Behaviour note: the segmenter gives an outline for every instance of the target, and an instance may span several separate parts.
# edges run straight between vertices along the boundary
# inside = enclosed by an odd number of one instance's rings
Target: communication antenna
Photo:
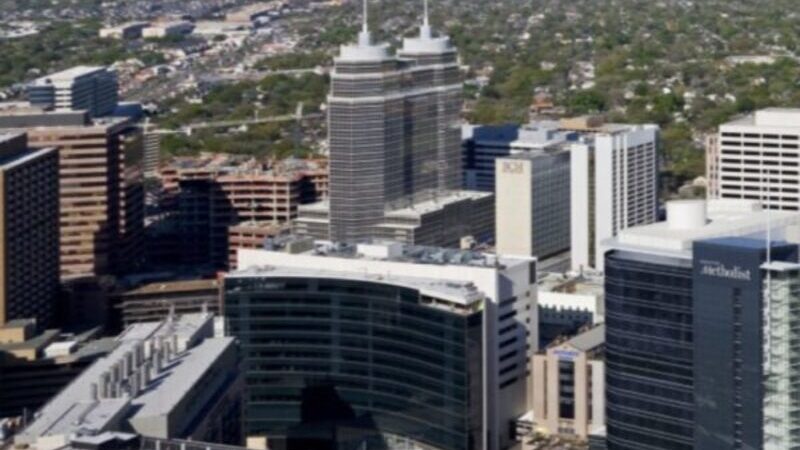
[[[363,22],[362,27],[362,31],[359,35],[359,45],[363,46],[367,46],[371,45],[371,36],[369,31],[368,20],[368,0],[363,0],[363,7],[362,18]]]
[[[429,5],[428,0],[424,0],[424,7],[423,24],[420,30],[421,37],[425,39],[430,39],[432,35],[431,30],[429,19]]]

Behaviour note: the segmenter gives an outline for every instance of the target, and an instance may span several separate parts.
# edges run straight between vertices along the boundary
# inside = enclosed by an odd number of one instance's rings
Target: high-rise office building
[[[717,137],[709,141],[707,149],[709,188],[710,198],[759,200],[772,209],[800,211],[800,109],[789,109],[771,108],[758,111],[751,115],[721,125]]]
[[[141,132],[126,119],[86,121],[83,125],[57,126],[31,126],[27,129],[31,145],[38,147],[57,147],[59,156],[61,267],[62,276],[93,274],[98,275],[122,271],[140,264],[143,256],[141,236],[143,229],[143,194],[140,171],[137,166],[141,160]]]
[[[328,202],[300,209],[295,232],[317,238],[353,242],[377,237],[400,240],[410,244],[450,245],[466,234],[484,238],[491,236],[492,222],[484,219],[491,216],[491,195],[483,193],[461,194],[460,114],[462,89],[456,51],[447,37],[434,37],[426,17],[419,36],[405,39],[397,55],[392,55],[387,44],[375,44],[367,27],[365,6],[364,26],[356,44],[342,47],[331,75],[331,90],[328,102],[330,153],[330,198]]]
[[[522,154],[497,160],[496,168],[495,217],[496,249],[499,254],[534,256],[542,259],[568,251],[570,247],[570,152],[562,148],[553,148],[548,150]]]
[[[658,200],[657,190],[658,178],[658,142],[659,128],[655,125],[641,125],[593,124],[591,119],[582,118],[562,121],[561,128],[583,132],[583,139],[571,147],[571,247],[572,269],[579,270],[591,268],[603,271],[604,257],[600,249],[604,240],[611,238],[626,228],[653,223],[657,220]]]
[[[306,242],[277,251],[240,249],[238,265],[241,270],[228,276],[224,284],[224,302],[228,329],[242,343],[250,395],[246,403],[247,433],[267,435],[269,442],[294,441],[299,446],[316,436],[331,443],[335,435],[352,437],[345,449],[366,442],[370,448],[376,442],[405,443],[440,449],[502,449],[513,443],[509,425],[527,411],[526,391],[530,360],[537,347],[536,270],[533,258],[506,257],[438,248],[408,247],[398,243],[352,245]]]
[[[571,268],[576,271],[603,268],[603,256],[599,249],[603,241],[625,228],[654,222],[657,217],[658,198],[657,191],[658,138],[659,130],[656,125],[634,125],[606,123],[601,117],[590,116],[554,121],[538,121],[522,126],[469,126],[464,129],[464,161],[466,187],[496,192],[496,239],[500,251],[531,251],[539,257],[563,250],[571,249]],[[534,171],[529,175],[524,170],[518,175],[503,172],[528,159]],[[545,197],[514,184],[513,177],[530,179],[534,189],[547,192]],[[552,175],[565,167],[568,171],[561,180]],[[567,233],[568,244],[564,246],[564,238],[556,223]],[[568,217],[564,218],[563,206],[568,209]],[[558,155],[560,151],[570,152],[568,156]],[[508,158],[518,161],[509,165]]]
[[[55,313],[55,302],[59,286],[58,233],[58,155],[53,148],[35,150],[30,148],[25,134],[0,133],[0,327],[8,321],[16,319],[36,319],[41,327],[48,326]]]
[[[116,109],[118,101],[118,85],[116,73],[106,67],[78,66],[37,79],[26,86],[26,91],[29,102],[33,105],[47,109],[64,110],[86,110],[94,117],[108,116]]]
[[[606,300],[607,432],[608,448],[612,450],[738,448],[763,448],[764,384],[762,335],[766,332],[762,320],[764,272],[760,269],[770,254],[773,261],[797,259],[797,245],[778,242],[797,233],[790,230],[800,225],[800,214],[762,211],[758,202],[736,201],[685,201],[667,203],[667,222],[623,230],[611,243],[606,258]],[[769,226],[773,239],[768,251],[764,234]]]

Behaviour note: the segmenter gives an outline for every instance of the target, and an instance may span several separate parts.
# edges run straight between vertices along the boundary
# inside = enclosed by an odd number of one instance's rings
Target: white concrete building
[[[658,201],[657,193],[658,129],[656,125],[629,125],[605,124],[584,134],[580,142],[571,146],[571,247],[572,269],[576,271],[590,269],[603,270],[603,254],[600,248],[602,242],[616,235],[620,231],[630,227],[656,222]]]
[[[720,126],[717,138],[710,142],[717,144],[708,146],[707,153],[708,159],[715,161],[708,166],[715,169],[708,172],[709,184],[716,187],[709,195],[713,198],[758,200],[771,209],[794,211],[800,210],[800,109],[769,108],[730,122]]]
[[[398,243],[348,245],[317,241],[312,250],[296,253],[276,251],[241,249],[238,254],[238,267],[243,271],[272,268],[337,272],[340,278],[349,273],[351,277],[379,280],[384,283],[406,283],[410,280],[417,280],[417,286],[424,287],[419,280],[444,286],[468,283],[484,296],[484,410],[486,427],[484,448],[492,450],[505,448],[513,443],[509,424],[527,411],[528,373],[532,356],[538,349],[538,321],[536,301],[536,262],[535,258],[498,256],[474,252],[425,247],[404,246]]]

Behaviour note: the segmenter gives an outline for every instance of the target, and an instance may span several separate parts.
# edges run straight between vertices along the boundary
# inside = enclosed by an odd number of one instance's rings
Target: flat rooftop
[[[217,289],[220,283],[215,279],[206,279],[204,280],[193,280],[162,282],[155,282],[127,291],[120,295],[125,297],[132,296],[166,294],[180,292]]]
[[[438,279],[406,276],[369,274],[362,274],[349,271],[330,269],[323,269],[312,267],[304,268],[280,267],[253,267],[230,274],[228,278],[253,278],[257,277],[290,278],[303,278],[312,277],[317,278],[362,281],[372,281],[419,290],[422,293],[438,299],[446,300],[455,304],[465,306],[475,305],[485,299],[485,295],[476,288],[472,283],[460,281],[450,281]]]
[[[760,203],[756,201],[738,200],[712,200],[707,203],[706,217],[692,217],[695,213],[702,214],[700,206],[706,202],[699,201],[681,201],[668,203],[667,221],[627,229],[620,232],[616,238],[607,241],[603,244],[609,248],[659,254],[685,258],[691,258],[692,245],[695,241],[725,237],[765,237],[768,226],[773,230],[773,240],[777,241],[783,238],[787,227],[800,225],[800,213],[795,212],[762,210]],[[671,203],[697,209],[693,211],[680,209],[670,210]]]
[[[153,379],[150,384],[136,397],[131,400],[131,404],[135,407],[136,413],[131,417],[135,419],[147,416],[163,416],[173,410],[179,401],[188,395],[192,388],[196,387],[198,382],[226,350],[235,344],[235,338],[230,337],[206,339],[198,345],[179,354],[169,364],[161,374]]]
[[[58,72],[41,77],[37,79],[32,83],[35,85],[42,85],[49,84],[52,82],[58,82],[69,81],[84,76],[107,70],[107,68],[103,66],[90,66],[80,65]]]
[[[371,243],[352,244],[346,243],[335,243],[328,241],[315,241],[311,249],[297,254],[327,258],[339,258],[357,260],[369,260],[432,265],[448,265],[485,268],[496,268],[502,266],[512,266],[522,263],[528,264],[533,258],[524,258],[487,253],[476,251],[424,246],[406,245],[394,242],[375,241]],[[291,244],[300,240],[290,236],[280,242],[281,247],[272,249],[280,253]]]
[[[90,435],[105,431],[122,415],[128,414],[133,400],[123,395],[113,398],[94,398],[92,391],[94,386],[100,383],[101,378],[104,374],[109,373],[130,353],[135,352],[146,340],[177,335],[179,340],[188,340],[197,336],[213,318],[206,314],[186,314],[174,320],[158,322],[135,324],[129,327],[114,340],[114,349],[107,355],[97,360],[35,414],[32,423],[15,438],[17,443],[35,443],[38,438],[49,436],[64,436],[76,434],[86,434]],[[181,381],[189,385],[193,380],[192,376],[199,376],[203,374],[202,365],[214,363],[214,347],[204,347],[200,344],[197,351],[184,351],[184,356],[197,355],[187,359],[192,370],[180,370],[185,379]],[[176,388],[174,382],[169,382],[170,389],[157,388],[158,396],[146,397],[159,405],[172,404],[184,391]],[[171,362],[164,374],[170,373],[182,364],[182,356],[180,356]],[[144,408],[149,401],[140,401],[137,405]],[[153,384],[143,388],[142,395],[146,394]],[[168,380],[164,379],[158,386],[162,386]],[[204,348],[212,349],[206,354]]]
[[[441,210],[451,205],[464,201],[473,201],[485,199],[493,196],[493,193],[470,191],[456,191],[441,196],[437,198],[415,203],[404,208],[400,208],[385,212],[385,219],[418,219],[425,215]]]
[[[730,127],[741,126],[752,127],[795,128],[800,132],[800,108],[767,108],[746,116],[741,117],[726,123],[721,127]]]

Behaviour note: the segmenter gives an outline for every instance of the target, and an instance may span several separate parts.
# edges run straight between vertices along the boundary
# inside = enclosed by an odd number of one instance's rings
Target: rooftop
[[[471,283],[460,281],[451,281],[429,278],[404,276],[354,273],[350,271],[309,267],[308,268],[276,267],[253,267],[230,274],[228,278],[246,278],[261,277],[284,278],[305,278],[310,277],[326,279],[337,279],[363,281],[372,281],[419,290],[422,294],[463,306],[472,306],[482,301],[486,296]]]
[[[722,127],[743,126],[771,127],[782,128],[795,128],[800,129],[800,108],[767,108],[731,121],[722,125]]]
[[[328,241],[315,241],[310,247],[301,247],[299,254],[320,257],[384,261],[419,264],[440,265],[448,265],[472,267],[495,268],[505,265],[512,266],[532,259],[498,255],[474,251],[445,248],[407,245],[395,242],[375,241],[371,243],[352,244],[344,243],[335,243]],[[269,250],[280,252],[290,249],[290,245],[301,240],[293,236],[288,236],[283,239],[271,242],[276,246]]]
[[[68,82],[81,77],[107,70],[107,67],[101,66],[77,66],[36,79],[32,84],[38,86],[61,82]]]
[[[566,343],[580,351],[588,351],[604,344],[605,342],[605,324],[600,324],[568,340]]]
[[[114,350],[94,363],[34,415],[32,423],[16,438],[18,443],[32,444],[44,437],[66,440],[73,435],[91,435],[106,431],[115,424],[120,417],[132,413],[131,406],[134,402],[141,408],[156,408],[175,403],[184,393],[168,375],[179,371],[182,378],[180,382],[188,385],[205,371],[204,366],[214,362],[218,344],[202,345],[192,348],[198,340],[210,336],[213,331],[212,316],[205,314],[189,314],[161,322],[136,324],[129,327],[114,340]],[[132,380],[139,377],[137,370],[147,370],[149,362],[153,361],[163,354],[167,346],[166,355],[175,355],[174,360],[169,357],[167,367],[156,372],[159,383],[142,386],[141,400],[131,386]],[[157,341],[160,351],[153,350]],[[157,391],[158,395],[151,395],[150,391]],[[187,368],[179,368],[185,364]]]
[[[695,241],[715,238],[736,236],[741,237],[760,237],[765,235],[768,226],[772,229],[774,241],[784,238],[787,227],[800,225],[800,213],[795,212],[762,210],[761,204],[757,201],[739,200],[712,200],[708,202],[700,200],[670,201],[667,205],[667,221],[627,229],[620,232],[618,236],[604,243],[605,247],[685,258],[691,258],[692,245]]]
[[[193,280],[162,282],[155,282],[124,292],[121,296],[132,296],[147,295],[171,293],[188,291],[217,289],[220,283],[215,279],[204,279],[202,280]]]

